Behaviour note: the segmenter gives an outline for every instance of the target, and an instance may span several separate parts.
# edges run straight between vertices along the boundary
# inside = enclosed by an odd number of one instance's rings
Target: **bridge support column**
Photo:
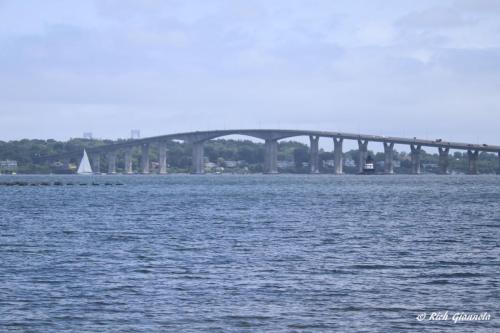
[[[278,173],[277,166],[277,160],[278,144],[277,140],[273,139],[267,139],[265,142],[265,152],[264,169],[264,173],[267,174],[274,174]]]
[[[143,175],[144,174],[149,174],[150,170],[149,150],[150,147],[148,143],[142,145],[141,167]]]
[[[315,136],[311,135],[309,136],[310,140],[310,172],[311,174],[315,174],[319,173],[319,136]]]
[[[107,153],[108,169],[108,174],[115,174],[116,172],[116,151],[111,151]]]
[[[194,142],[193,144],[192,157],[192,168],[191,173],[196,174],[203,174],[204,172],[204,144],[203,140],[198,142]]]
[[[166,174],[167,172],[167,151],[166,142],[159,142],[158,146],[159,162],[159,173],[162,174]]]
[[[92,170],[93,172],[98,174],[101,173],[100,167],[101,157],[99,153],[94,153],[91,158],[92,162]]]
[[[440,174],[449,174],[449,149],[448,147],[444,148],[445,147],[438,147],[439,157]]]
[[[472,151],[473,150],[468,150],[467,154],[468,156],[468,173],[471,174],[478,174],[477,162],[478,158],[479,151],[478,150]]]
[[[334,146],[334,174],[339,175],[343,173],[343,163],[342,152],[343,138],[333,138]]]
[[[125,172],[127,174],[131,174],[133,173],[132,160],[132,154],[133,148],[131,147],[125,149]]]
[[[393,142],[385,142],[383,143],[384,149],[384,159],[385,157],[384,164],[384,170],[385,174],[394,174],[393,160],[394,144]]]
[[[412,174],[419,174],[421,173],[420,160],[421,149],[421,145],[412,145],[414,144],[410,145],[411,151],[411,158]]]
[[[368,149],[367,151],[368,141],[369,140],[358,140],[359,153],[358,170],[359,173],[363,173],[363,169],[366,161]]]

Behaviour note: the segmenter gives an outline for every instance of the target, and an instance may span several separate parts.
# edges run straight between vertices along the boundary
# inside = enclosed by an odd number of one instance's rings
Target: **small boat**
[[[77,174],[84,175],[88,175],[93,173],[92,170],[88,156],[85,149],[84,149],[82,158],[77,171]]]
[[[372,159],[371,155],[368,155],[368,156],[363,167],[363,174],[374,174],[375,172],[375,166],[373,158]]]

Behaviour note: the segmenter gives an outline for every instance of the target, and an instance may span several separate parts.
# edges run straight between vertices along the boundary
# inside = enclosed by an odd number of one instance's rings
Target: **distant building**
[[[93,139],[93,135],[92,132],[84,132],[83,134],[83,138],[86,139]]]
[[[217,164],[212,162],[205,162],[205,169],[210,170],[211,170],[217,167]]]
[[[224,162],[224,166],[228,168],[236,168],[238,165],[238,161],[226,160]]]
[[[278,161],[277,163],[277,167],[283,169],[291,168],[295,167],[295,162],[291,161]]]
[[[329,167],[333,168],[335,165],[335,161],[333,160],[324,160],[323,163],[323,167]]]
[[[4,161],[0,161],[0,172],[16,172],[18,166],[17,161],[13,160],[2,160]]]
[[[355,161],[351,158],[349,157],[345,159],[344,160],[344,166],[349,167],[355,167],[356,165]]]
[[[140,130],[138,129],[132,129],[131,132],[131,139],[139,139],[140,137]]]
[[[422,165],[424,169],[434,169],[439,167],[439,165],[435,163],[423,163]]]

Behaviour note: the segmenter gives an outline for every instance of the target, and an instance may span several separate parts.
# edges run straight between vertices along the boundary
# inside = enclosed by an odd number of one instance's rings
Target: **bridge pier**
[[[440,174],[449,174],[449,149],[448,147],[444,148],[445,147],[438,147],[439,157]]]
[[[127,148],[126,147],[124,159],[125,161],[125,173],[127,174],[131,174],[133,173],[132,160],[132,154],[133,148],[131,147]]]
[[[469,150],[467,151],[468,159],[468,173],[473,175],[478,174],[477,162],[478,158],[479,151],[478,150],[472,151],[474,150]]]
[[[92,164],[92,170],[93,172],[98,174],[101,173],[100,166],[101,157],[99,153],[94,153],[91,158]]]
[[[150,170],[150,166],[149,153],[150,147],[149,143],[146,143],[141,146],[142,151],[141,162],[141,170],[143,174],[149,174]]]
[[[309,136],[310,140],[310,173],[313,174],[318,174],[319,172],[319,136],[315,136],[311,135]]]
[[[204,144],[203,140],[198,142],[194,142],[193,144],[192,157],[192,168],[191,173],[194,174],[203,174],[204,172]]]
[[[265,150],[264,169],[264,173],[267,174],[276,174],[278,173],[277,166],[277,161],[278,143],[276,139],[266,139],[265,142]]]
[[[368,144],[368,140],[362,140],[358,139],[359,155],[358,171],[359,173],[363,173],[363,169],[366,161],[368,149],[367,148]]]
[[[412,174],[420,174],[421,172],[420,160],[421,150],[421,145],[416,145],[412,144],[410,145],[411,151],[411,158]]]
[[[115,174],[116,172],[116,151],[110,151],[107,153],[108,169],[108,174]]]
[[[333,140],[334,144],[334,174],[339,175],[343,174],[343,163],[342,152],[343,138],[335,138],[334,136]]]
[[[394,174],[393,160],[394,144],[393,142],[389,143],[390,142],[383,142],[384,150],[384,155],[385,159],[384,164],[384,172],[387,174]]]
[[[158,147],[159,153],[158,151],[159,157],[159,168],[160,166],[159,173],[162,174],[166,174],[167,172],[167,151],[166,142],[162,141],[160,143],[159,141]]]

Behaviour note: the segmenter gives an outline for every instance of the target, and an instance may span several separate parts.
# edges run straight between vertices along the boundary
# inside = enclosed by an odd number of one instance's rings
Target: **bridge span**
[[[334,145],[334,174],[343,174],[342,148],[344,140],[354,140],[358,142],[359,154],[358,168],[361,173],[368,150],[368,146],[370,142],[382,143],[385,155],[384,172],[388,174],[394,173],[393,164],[393,149],[395,144],[401,144],[410,146],[411,155],[412,174],[420,174],[420,158],[422,147],[433,147],[438,149],[440,170],[442,174],[449,174],[449,149],[467,151],[469,174],[478,174],[477,163],[479,152],[490,152],[498,154],[500,172],[500,146],[483,144],[475,144],[438,140],[431,140],[358,134],[339,132],[299,130],[263,129],[236,129],[234,130],[223,130],[201,131],[178,133],[126,141],[87,149],[95,172],[100,172],[100,165],[101,155],[106,156],[108,163],[108,174],[116,174],[116,162],[117,154],[123,153],[125,162],[125,173],[132,174],[132,150],[137,147],[141,148],[141,168],[140,172],[146,174],[150,172],[149,150],[152,144],[158,147],[159,173],[167,173],[167,165],[166,142],[172,140],[181,140],[192,144],[192,174],[204,174],[204,143],[209,140],[231,135],[243,135],[264,140],[265,146],[264,172],[269,174],[278,173],[277,163],[278,147],[279,140],[295,137],[306,136],[310,138],[310,173],[319,173],[319,138],[332,138]],[[69,162],[69,158],[81,156],[81,151],[48,156],[37,158],[43,161],[54,161],[61,160]]]

